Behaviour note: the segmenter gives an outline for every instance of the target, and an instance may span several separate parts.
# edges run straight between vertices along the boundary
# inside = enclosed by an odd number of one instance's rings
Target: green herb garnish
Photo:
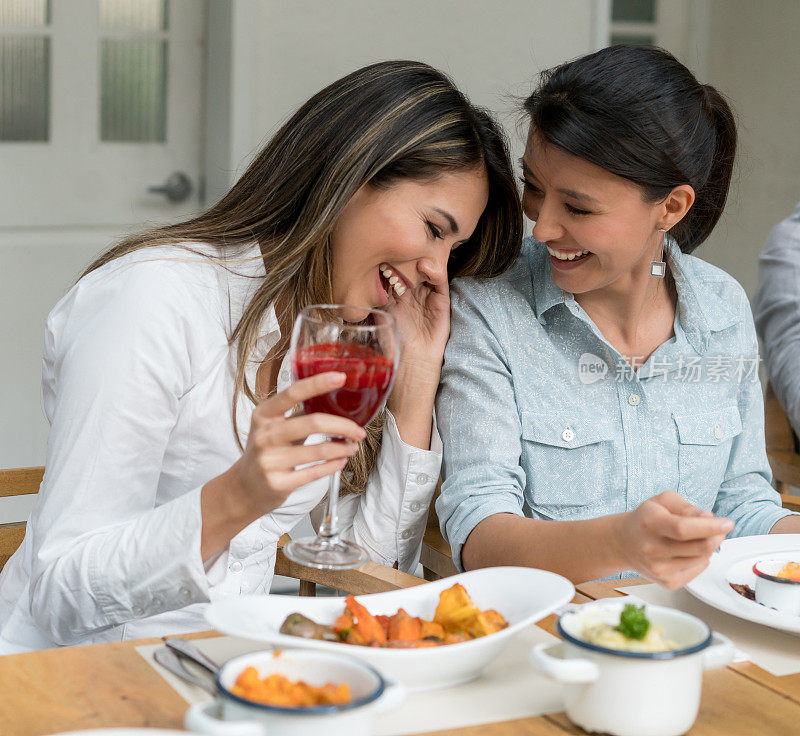
[[[614,628],[625,636],[632,639],[641,640],[645,637],[650,626],[650,623],[645,614],[645,605],[639,606],[626,603],[620,617],[620,624]]]

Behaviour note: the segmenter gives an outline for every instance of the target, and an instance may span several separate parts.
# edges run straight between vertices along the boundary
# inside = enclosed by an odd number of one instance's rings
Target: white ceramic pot
[[[359,660],[342,655],[303,650],[285,650],[277,654],[272,651],[258,652],[234,658],[221,667],[216,679],[219,696],[216,701],[193,706],[187,711],[184,722],[187,730],[210,736],[328,736],[352,736],[370,733],[371,718],[374,714],[390,710],[400,704],[405,697],[405,687],[384,678],[373,668]],[[285,708],[256,703],[234,695],[231,690],[240,673],[250,666],[255,667],[262,678],[272,673],[279,673],[293,680],[303,680],[317,686],[330,682],[339,683],[348,682],[353,699],[348,705],[305,708]]]
[[[733,660],[734,647],[728,638],[712,631],[703,621],[689,614],[658,606],[646,606],[646,613],[652,624],[663,627],[667,639],[677,642],[679,648],[668,652],[646,653],[614,650],[592,644],[579,637],[587,617],[616,625],[624,603],[605,602],[583,606],[579,610],[562,615],[557,622],[557,629],[564,642],[537,645],[531,652],[531,661],[536,669],[565,685],[563,693],[566,713],[574,723],[589,732],[604,732],[618,736],[679,736],[686,733],[695,721],[699,706],[703,670],[725,666]]]
[[[791,558],[780,559],[760,560],[753,565],[753,572],[755,576],[754,590],[756,602],[780,612],[795,615],[800,615],[800,581],[787,578],[780,578],[776,575]],[[795,552],[794,557],[798,556]]]

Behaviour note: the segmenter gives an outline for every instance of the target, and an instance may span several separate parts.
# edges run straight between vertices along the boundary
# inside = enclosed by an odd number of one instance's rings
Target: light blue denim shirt
[[[665,256],[679,296],[673,336],[634,373],[572,296],[552,281],[549,257],[544,245],[528,237],[516,265],[501,278],[456,280],[452,292],[452,325],[436,407],[444,449],[444,482],[436,509],[457,566],[466,537],[481,520],[501,512],[547,520],[575,520],[628,511],[667,489],[676,490],[694,505],[735,521],[734,536],[768,533],[776,521],[788,514],[770,483],[771,473],[765,453],[763,398],[758,376],[758,347],[748,299],[737,282],[722,271],[668,244]]]

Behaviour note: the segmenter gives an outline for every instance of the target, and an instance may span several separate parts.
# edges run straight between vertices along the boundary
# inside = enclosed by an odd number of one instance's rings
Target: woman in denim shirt
[[[762,398],[757,376],[758,348],[748,301],[740,285],[727,274],[689,254],[708,237],[723,211],[737,145],[735,123],[727,103],[713,87],[700,84],[687,68],[661,49],[618,45],[544,72],[540,86],[524,104],[532,123],[522,166],[525,214],[536,224],[514,268],[493,280],[463,279],[452,290],[452,326],[436,408],[444,445],[445,481],[436,508],[457,565],[463,569],[497,565],[526,565],[557,571],[577,582],[634,571],[673,589],[700,573],[725,536],[800,531],[800,519],[781,508],[765,454]]]

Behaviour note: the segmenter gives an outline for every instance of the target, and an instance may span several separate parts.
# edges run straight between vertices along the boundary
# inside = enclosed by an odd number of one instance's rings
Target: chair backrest
[[[765,395],[765,433],[767,454],[773,473],[776,488],[784,497],[784,505],[793,509],[800,501],[797,496],[790,496],[792,490],[786,486],[800,487],[800,443],[771,385],[767,384]]]
[[[5,470],[0,470],[0,497],[8,497],[37,494],[44,474],[44,467],[30,467]],[[0,524],[0,571],[22,542],[25,534],[25,522],[10,523]]]

